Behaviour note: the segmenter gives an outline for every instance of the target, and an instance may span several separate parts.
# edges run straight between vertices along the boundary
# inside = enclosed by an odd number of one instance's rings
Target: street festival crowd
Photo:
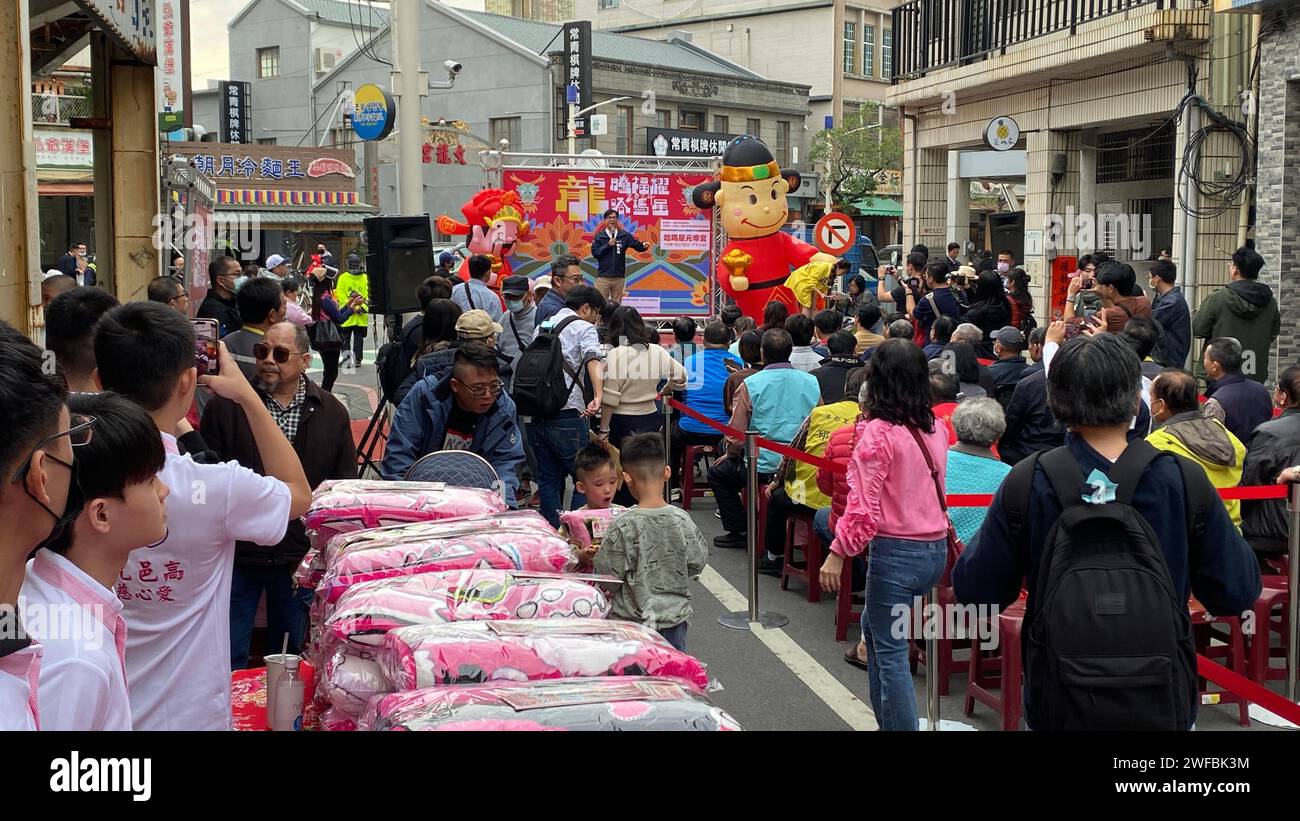
[[[1280,329],[1271,288],[1259,281],[1263,259],[1248,247],[1231,255],[1231,280],[1192,317],[1173,264],[1152,263],[1145,289],[1132,267],[1102,254],[1084,255],[1051,319],[1037,318],[1027,276],[1008,251],[962,264],[955,244],[935,258],[922,245],[874,290],[844,262],[842,288],[811,316],[769,303],[760,324],[732,306],[705,324],[681,316],[672,325],[672,346],[621,295],[621,259],[598,258],[597,288],[587,284],[577,257],[562,256],[536,281],[515,275],[490,288],[492,261],[474,256],[459,279],[449,254],[418,289],[422,312],[391,335],[375,366],[394,409],[381,478],[397,483],[431,453],[468,450],[492,465],[501,485],[469,507],[438,486],[392,484],[392,495],[481,517],[483,527],[548,542],[561,534],[564,555],[550,565],[596,590],[570,611],[540,612],[536,627],[483,633],[454,615],[399,613],[405,597],[432,597],[434,586],[474,583],[464,576],[542,569],[481,561],[347,576],[335,563],[326,577],[347,589],[330,606],[339,614],[359,590],[389,609],[367,613],[372,652],[348,657],[337,673],[395,676],[402,667],[408,681],[376,690],[333,726],[417,726],[448,685],[544,686],[456,677],[454,661],[415,662],[479,640],[509,644],[517,654],[563,621],[545,615],[609,617],[572,631],[571,642],[605,631],[638,644],[637,664],[602,674],[678,686],[677,695],[655,695],[684,728],[734,729],[737,725],[702,698],[708,675],[687,653],[692,581],[707,564],[709,544],[681,506],[684,479],[708,483],[723,527],[712,548],[746,549],[748,504],[759,504],[758,572],[780,576],[785,562],[787,522],[811,521],[825,551],[824,564],[806,569],[823,590],[863,596],[861,636],[844,660],[867,671],[863,686],[883,730],[914,730],[918,725],[908,641],[892,630],[896,615],[949,575],[956,601],[1007,608],[1028,595],[1025,713],[1030,728],[1190,728],[1199,702],[1187,613],[1189,597],[1211,614],[1237,616],[1254,606],[1288,539],[1285,500],[1221,500],[1214,489],[1300,481],[1300,365],[1280,364],[1275,389],[1265,386],[1270,349]],[[230,729],[232,672],[249,666],[258,601],[265,595],[268,652],[310,653],[322,588],[302,568],[345,560],[370,537],[382,545],[385,530],[337,535],[318,545],[323,500],[343,495],[364,508],[381,485],[357,480],[358,456],[347,409],[332,393],[341,358],[360,364],[367,332],[367,289],[359,258],[335,270],[322,247],[303,279],[290,275],[285,260],[247,271],[231,256],[212,260],[211,288],[197,313],[219,323],[219,370],[200,374],[186,286],[174,276],[158,277],[145,300],[121,304],[105,290],[73,282],[49,290],[44,345],[0,323],[0,729]],[[808,457],[805,461],[760,448],[756,465],[762,500],[744,499],[746,430]],[[94,636],[58,634],[35,614],[58,604],[93,613]],[[475,530],[455,527],[459,519],[408,522],[397,535],[433,542]],[[489,610],[491,578],[450,598],[489,608],[464,618],[525,618]],[[996,494],[990,507],[946,507],[945,494]],[[528,680],[591,675],[564,667],[526,672]],[[1109,586],[1080,562],[1092,555],[1109,561]],[[1195,338],[1203,377],[1185,369]],[[306,375],[315,355],[325,363],[319,384]],[[606,214],[612,245],[621,231],[617,214]],[[674,399],[666,453],[664,403]],[[1118,638],[1106,618],[1125,617]]]

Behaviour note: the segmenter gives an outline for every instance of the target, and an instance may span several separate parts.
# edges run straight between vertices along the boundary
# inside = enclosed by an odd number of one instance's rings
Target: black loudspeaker
[[[431,223],[428,214],[413,216],[382,215],[364,218],[368,250],[366,260],[370,294],[369,311],[375,314],[392,314],[419,311],[420,307],[416,293],[418,287],[431,273],[433,267]]]

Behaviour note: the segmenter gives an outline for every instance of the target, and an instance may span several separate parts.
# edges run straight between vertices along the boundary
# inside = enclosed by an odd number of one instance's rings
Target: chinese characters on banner
[[[234,178],[274,180],[298,179],[307,176],[303,168],[301,159],[282,159],[263,156],[260,160],[249,155],[240,156],[234,155],[194,154],[193,159],[195,167],[209,176],[215,178],[229,177]]]
[[[592,106],[591,90],[592,78],[592,25],[590,21],[577,21],[564,24],[562,39],[564,46],[564,58],[561,64],[565,70],[565,89],[576,88],[578,97],[576,107],[579,112]],[[575,134],[580,137],[588,135],[587,117],[578,117],[575,123]]]
[[[623,227],[651,247],[647,253],[629,251],[626,258],[627,277],[624,304],[633,305],[649,316],[706,315],[710,312],[712,283],[712,222],[691,203],[691,190],[711,177],[706,173],[582,171],[564,169],[508,170],[504,175],[503,187],[517,192],[530,227],[528,237],[517,245],[511,261],[515,271],[533,278],[549,272],[550,260],[558,253],[570,253],[580,258],[584,272],[594,278],[597,265],[591,255],[591,244],[607,209],[618,211]]]
[[[88,131],[76,131],[45,129],[34,129],[34,141],[37,165],[41,168],[93,168],[93,133]]]
[[[422,146],[422,162],[426,164],[435,162],[439,164],[452,164],[467,165],[467,162],[463,145],[458,144],[453,147],[445,143],[431,144],[425,142]]]
[[[251,123],[249,121],[250,95],[250,82],[224,81],[219,86],[218,102],[221,143],[252,143],[250,136]]]
[[[181,0],[156,0],[156,9],[158,21],[157,34],[157,72],[156,76],[157,104],[160,131],[170,131],[182,126],[184,122],[183,101],[185,70],[183,59],[182,37]]]

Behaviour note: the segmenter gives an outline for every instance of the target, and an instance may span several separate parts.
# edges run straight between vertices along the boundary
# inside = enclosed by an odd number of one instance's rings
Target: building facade
[[[949,241],[979,240],[976,247],[1013,248],[1031,275],[1038,319],[1061,307],[1066,282],[1060,271],[1050,276],[1055,260],[1099,249],[1131,262],[1139,272],[1163,250],[1171,250],[1186,297],[1194,305],[1228,278],[1228,255],[1247,239],[1248,200],[1200,198],[1192,180],[1226,182],[1250,173],[1249,157],[1230,128],[1201,131],[1213,121],[1246,125],[1241,106],[1250,81],[1250,24],[1244,16],[1216,14],[1208,6],[1176,0],[1119,0],[1070,17],[1057,14],[1053,0],[1030,0],[1011,9],[998,0],[968,0],[935,6],[923,0],[908,0],[893,11],[895,81],[887,99],[904,117],[904,246],[919,242],[938,248]],[[1003,192],[1007,202],[978,235],[972,223],[969,192],[972,179]],[[1024,186],[1023,200],[1005,192],[1016,183]]]

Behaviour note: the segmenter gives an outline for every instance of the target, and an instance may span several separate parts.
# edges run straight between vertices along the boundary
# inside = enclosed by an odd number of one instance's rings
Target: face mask
[[[997,265],[997,270],[1001,273],[1005,273],[1009,272],[1010,268],[1010,264],[1006,262],[999,262]]]
[[[67,498],[63,515],[58,515],[38,499],[31,497],[39,505],[55,518],[55,523],[48,536],[37,545],[35,549],[49,548],[58,552],[65,552],[71,543],[72,531],[72,524],[85,508],[85,498],[79,483],[76,462],[66,463],[47,453],[47,457],[67,467],[70,474]],[[31,496],[24,482],[24,490]]]
[[[248,276],[241,275],[235,279],[232,290],[237,293],[248,280]]]
[[[506,299],[506,305],[509,311],[514,312],[521,312],[524,308],[524,302],[521,300],[512,300]]]

